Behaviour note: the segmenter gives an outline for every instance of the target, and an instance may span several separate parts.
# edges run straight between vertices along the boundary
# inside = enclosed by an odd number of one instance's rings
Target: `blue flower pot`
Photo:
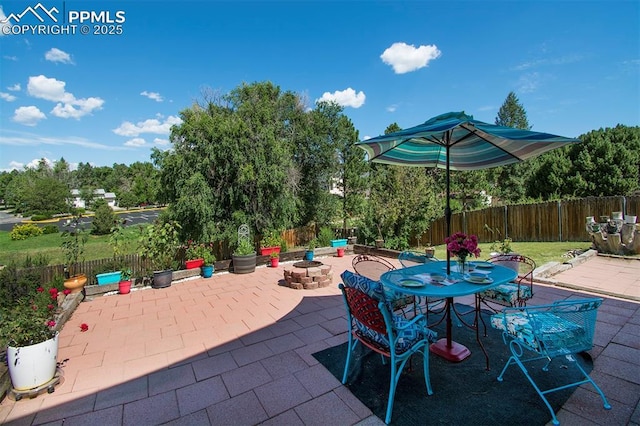
[[[312,261],[314,258],[314,251],[306,251],[305,254],[305,260],[310,261]]]
[[[119,270],[118,272],[114,272],[99,274],[96,275],[96,278],[99,286],[100,285],[114,284],[119,282],[121,278],[121,273]]]
[[[214,270],[214,266],[212,265],[205,265],[201,267],[202,272],[202,276],[205,278],[209,278],[212,277]]]

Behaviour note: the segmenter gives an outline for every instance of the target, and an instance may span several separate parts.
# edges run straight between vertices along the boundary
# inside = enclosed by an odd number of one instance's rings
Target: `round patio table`
[[[472,352],[465,346],[452,340],[452,312],[459,318],[462,324],[476,331],[476,339],[486,358],[487,371],[489,367],[489,358],[479,336],[480,307],[478,297],[475,297],[475,319],[473,324],[469,324],[462,318],[453,305],[453,298],[479,293],[483,291],[511,281],[517,277],[517,273],[513,270],[499,265],[485,265],[487,269],[482,269],[490,280],[479,283],[469,281],[468,277],[458,272],[455,262],[451,261],[451,271],[449,276],[446,275],[446,261],[437,261],[410,267],[392,270],[381,275],[380,281],[383,285],[397,292],[428,298],[445,299],[444,317],[446,321],[446,336],[430,346],[430,351],[452,362],[460,362],[469,356]],[[444,281],[438,282],[432,279],[432,275],[447,276]],[[479,265],[487,262],[474,262]]]

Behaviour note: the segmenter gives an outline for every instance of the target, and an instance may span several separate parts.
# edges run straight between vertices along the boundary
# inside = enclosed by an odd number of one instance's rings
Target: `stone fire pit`
[[[287,286],[294,289],[315,289],[329,286],[333,280],[331,269],[331,265],[326,265],[318,261],[300,261],[284,268],[284,278]]]

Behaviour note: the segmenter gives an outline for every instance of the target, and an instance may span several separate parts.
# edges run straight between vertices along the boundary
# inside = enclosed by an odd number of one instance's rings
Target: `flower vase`
[[[466,270],[467,266],[466,258],[458,258],[457,263],[458,271],[461,275],[465,275],[468,271]]]

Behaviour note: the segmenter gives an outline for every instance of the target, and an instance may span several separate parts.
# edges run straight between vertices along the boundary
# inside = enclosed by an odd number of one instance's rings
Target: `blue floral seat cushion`
[[[484,291],[480,293],[480,297],[484,299],[491,299],[501,304],[511,306],[517,306],[519,299],[530,299],[532,296],[531,288],[527,285],[520,285],[520,295],[518,295],[518,283],[505,283]]]
[[[549,312],[530,312],[528,316],[524,311],[495,314],[491,316],[491,326],[504,332],[536,351],[542,353],[576,353],[575,347],[590,347],[587,334],[583,327],[573,322]]]
[[[396,353],[400,354],[405,352],[418,342],[425,339],[431,343],[437,341],[437,333],[426,327],[426,321],[419,321],[413,324],[409,325],[410,320],[398,315],[392,315],[392,326],[396,339],[395,347]],[[390,343],[387,335],[376,332],[360,323],[357,319],[353,319],[357,327],[356,334],[365,339],[373,343],[382,349],[389,351],[390,347]]]
[[[437,333],[431,330],[426,327],[426,321],[419,321],[409,326],[407,326],[410,321],[403,317],[392,314],[392,326],[396,334],[396,350],[399,354],[404,352],[417,342],[425,338],[432,342],[437,341]],[[384,301],[387,305],[389,312],[393,312],[380,282],[372,280],[368,278],[346,270],[341,275],[343,281],[346,286],[358,289],[378,301]],[[387,335],[376,332],[365,326],[354,318],[354,322],[357,328],[356,333],[363,338],[376,344],[385,350],[389,350],[390,344]]]

